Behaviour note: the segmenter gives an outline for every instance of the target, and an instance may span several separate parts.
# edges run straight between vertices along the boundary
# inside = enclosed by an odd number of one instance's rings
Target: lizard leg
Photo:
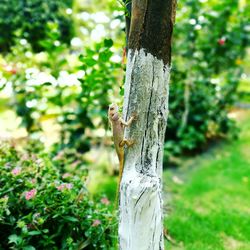
[[[136,113],[132,113],[132,115],[128,121],[127,122],[125,121],[121,118],[120,119],[121,124],[125,126],[125,127],[129,127],[132,123],[134,121],[137,119],[137,114]]]
[[[133,140],[123,139],[119,144],[120,147],[124,147],[124,145],[128,145],[126,146],[130,147],[135,144],[135,141]]]

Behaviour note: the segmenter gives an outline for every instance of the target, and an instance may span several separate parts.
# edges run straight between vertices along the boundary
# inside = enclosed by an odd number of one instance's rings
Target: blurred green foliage
[[[70,59],[66,55],[68,52],[66,45],[59,42],[55,47],[55,42],[58,38],[55,25],[51,23],[46,33],[51,32],[50,39],[40,41],[45,50],[44,54],[45,60],[38,63],[35,68],[26,66],[19,69],[11,76],[14,95],[12,104],[17,113],[22,119],[22,123],[30,134],[41,130],[41,122],[50,119],[56,119],[61,128],[60,131],[60,140],[58,144],[57,151],[65,147],[77,148],[80,152],[88,151],[90,142],[85,135],[86,128],[107,128],[107,123],[106,110],[110,102],[109,97],[114,85],[116,85],[117,77],[121,65],[110,60],[114,53],[110,50],[114,42],[110,39],[105,39],[104,41],[85,47],[83,53],[74,56],[74,65],[70,69],[67,65]],[[26,55],[29,47],[20,49],[18,45],[12,49],[14,56],[19,55],[24,55],[23,60],[27,60]],[[42,72],[43,67],[50,70],[49,75]],[[10,56],[11,61],[13,56]]]
[[[236,132],[234,123],[228,116],[228,112],[237,98],[237,90],[242,72],[242,65],[250,39],[249,31],[249,6],[244,5],[240,6],[241,1],[233,0],[226,0],[218,2],[214,1],[201,1],[189,0],[187,1],[178,1],[177,17],[173,37],[173,62],[172,69],[169,106],[170,112],[166,134],[165,156],[166,160],[171,154],[178,155],[184,152],[197,151],[201,151],[207,144],[210,140],[227,135],[235,136]]]
[[[15,39],[21,37],[27,40],[35,51],[41,51],[42,49],[40,44],[40,40],[47,38],[46,33],[46,22],[54,22],[58,24],[60,32],[60,40],[66,43],[69,43],[73,35],[73,24],[72,19],[66,12],[67,8],[72,8],[73,0],[52,0],[54,1],[46,0],[2,0],[0,3],[0,29],[1,33],[0,40],[0,52],[7,52],[10,50],[11,46],[15,44]]]
[[[105,39],[103,42],[97,43],[91,48],[86,48],[85,53],[80,55],[79,58],[81,64],[77,67],[85,73],[83,77],[79,78],[80,86],[80,92],[76,95],[70,96],[63,102],[66,107],[68,103],[75,102],[75,106],[74,110],[70,109],[68,110],[64,109],[62,125],[62,129],[67,132],[68,131],[70,135],[67,142],[70,146],[74,146],[84,151],[84,145],[80,145],[83,141],[79,140],[84,133],[86,128],[90,128],[99,127],[106,128],[107,122],[107,108],[110,102],[108,94],[112,91],[113,87],[116,83],[117,79],[117,69],[119,69],[119,64],[112,62],[110,59],[113,53],[110,49],[114,42],[110,39]],[[94,119],[96,119],[96,123],[94,123]]]

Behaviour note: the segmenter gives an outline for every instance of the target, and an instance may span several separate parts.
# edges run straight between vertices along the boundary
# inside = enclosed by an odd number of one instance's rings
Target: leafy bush
[[[53,22],[58,24],[60,33],[60,41],[67,43],[69,43],[73,35],[73,29],[72,20],[70,16],[66,14],[66,8],[72,8],[72,0],[55,0],[51,1],[47,0],[28,0],[24,1],[14,0],[2,0],[0,3],[0,29],[1,33],[0,42],[0,51],[5,52],[10,50],[11,46],[15,44],[15,39],[20,37],[27,40],[32,46],[35,51],[41,51],[40,39],[41,40],[46,38],[46,22]]]
[[[79,90],[75,93],[68,93],[66,96],[64,93],[68,92],[67,88],[60,88],[60,101],[63,110],[61,122],[62,130],[70,136],[65,138],[62,144],[66,144],[66,146],[73,146],[82,151],[86,150],[86,143],[83,139],[87,128],[105,128],[107,123],[107,107],[110,102],[110,96],[116,84],[117,80],[118,69],[121,68],[119,64],[112,61],[111,58],[114,53],[110,50],[114,42],[110,39],[105,39],[104,41],[95,44],[93,48],[85,47],[85,52],[79,56],[80,64],[78,69],[84,71],[84,76],[78,79],[80,83]],[[53,101],[58,102],[58,95],[50,99]]]
[[[30,151],[21,153],[7,143],[2,143],[0,147],[0,229],[1,233],[0,238],[0,249],[7,249],[11,248],[16,249],[82,249],[86,247],[89,249],[112,249],[113,240],[111,232],[113,225],[113,216],[111,212],[110,202],[103,196],[97,203],[91,200],[82,180],[78,177],[65,173],[61,176],[55,165],[43,151],[39,149],[41,153],[35,154]]]
[[[224,0],[219,2],[189,0],[189,1],[178,1],[177,18],[174,30],[173,50],[173,63],[171,79],[169,108],[170,112],[166,134],[165,155],[166,160],[171,154],[178,155],[184,152],[194,152],[201,151],[208,142],[212,139],[229,135],[235,136],[237,132],[233,121],[228,117],[228,113],[237,96],[237,89],[242,71],[242,64],[250,38],[248,30],[249,26],[247,15],[250,6],[241,6],[237,0]]]

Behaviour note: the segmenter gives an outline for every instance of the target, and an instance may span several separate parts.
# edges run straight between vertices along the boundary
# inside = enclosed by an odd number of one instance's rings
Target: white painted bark
[[[133,147],[125,149],[125,159],[124,170],[120,187],[119,244],[120,249],[125,250],[155,250],[164,249],[162,199],[161,191],[162,189],[162,165],[164,136],[166,127],[168,110],[168,94],[170,70],[169,66],[164,65],[163,61],[158,59],[149,53],[145,53],[144,49],[133,51],[129,49],[125,87],[125,94],[123,114],[125,120],[128,120],[132,112],[138,112],[138,120],[133,123],[131,127],[125,129],[125,138],[134,139],[136,144]]]

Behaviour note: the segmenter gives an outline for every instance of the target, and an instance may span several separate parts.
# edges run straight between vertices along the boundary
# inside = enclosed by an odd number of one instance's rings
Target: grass
[[[166,242],[166,249],[175,250],[179,249],[192,250],[218,250],[222,249],[233,250],[250,250],[250,112],[238,112],[239,125],[241,129],[240,137],[238,140],[224,143],[214,148],[208,152],[193,159],[187,159],[179,170],[168,170],[164,172],[165,191],[170,194],[170,207],[165,220],[165,226],[174,242]],[[181,179],[184,184],[179,184]]]

